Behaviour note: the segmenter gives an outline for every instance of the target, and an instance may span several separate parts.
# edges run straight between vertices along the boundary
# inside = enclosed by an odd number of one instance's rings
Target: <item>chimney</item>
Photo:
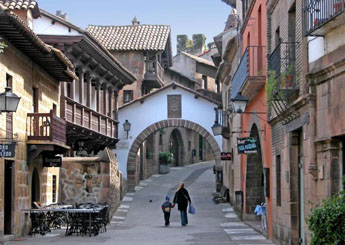
[[[56,11],[56,16],[57,16],[67,21],[68,21],[68,18],[67,13],[63,13],[61,10],[57,10],[59,11]]]
[[[136,18],[138,17],[134,17],[132,21],[132,25],[136,26],[139,25],[140,25],[140,21]]]

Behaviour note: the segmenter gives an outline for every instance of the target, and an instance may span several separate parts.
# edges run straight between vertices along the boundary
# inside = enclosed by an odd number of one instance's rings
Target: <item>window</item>
[[[280,43],[280,28],[278,27],[275,32],[275,47],[277,47]]]
[[[133,100],[133,90],[124,90],[123,95],[123,103],[127,103]]]
[[[38,88],[34,87],[33,88],[33,95],[32,99],[34,100],[32,100],[33,106],[33,111],[34,113],[38,113],[39,109],[38,105],[39,103]]]
[[[276,180],[277,186],[276,190],[277,198],[277,206],[281,206],[281,159],[280,155],[277,155],[276,158]]]
[[[56,201],[56,189],[57,179],[56,175],[53,175],[52,178],[52,202],[55,203]]]
[[[191,141],[188,141],[188,151],[191,151]]]
[[[207,76],[203,75],[202,76],[202,89],[208,90],[207,89],[207,84],[208,86],[207,81]]]

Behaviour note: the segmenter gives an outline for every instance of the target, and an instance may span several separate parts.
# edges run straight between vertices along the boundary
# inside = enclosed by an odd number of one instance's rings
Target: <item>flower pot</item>
[[[166,174],[170,172],[170,164],[160,164],[159,169],[159,173],[162,174]]]

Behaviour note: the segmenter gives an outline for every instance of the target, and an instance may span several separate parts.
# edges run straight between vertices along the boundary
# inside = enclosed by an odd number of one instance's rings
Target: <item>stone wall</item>
[[[121,198],[121,182],[122,174],[118,169],[117,161],[115,155],[107,149],[101,153],[104,155],[100,157],[85,157],[63,158],[63,161],[61,169],[60,182],[60,201],[68,204],[85,203],[89,202],[98,203],[107,202],[110,207],[110,217],[111,217],[119,205]]]

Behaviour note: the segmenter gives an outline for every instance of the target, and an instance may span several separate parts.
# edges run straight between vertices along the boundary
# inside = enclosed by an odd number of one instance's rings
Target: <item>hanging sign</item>
[[[232,160],[232,154],[229,152],[221,152],[221,160]]]
[[[257,153],[257,139],[252,137],[247,137],[245,138],[238,138],[237,140],[237,144],[238,154],[248,154]]]
[[[62,158],[59,156],[44,155],[43,158],[43,166],[46,167],[61,167],[62,165]]]
[[[15,144],[13,143],[9,143],[11,144],[0,144],[0,157],[8,158],[12,158],[15,157]]]

